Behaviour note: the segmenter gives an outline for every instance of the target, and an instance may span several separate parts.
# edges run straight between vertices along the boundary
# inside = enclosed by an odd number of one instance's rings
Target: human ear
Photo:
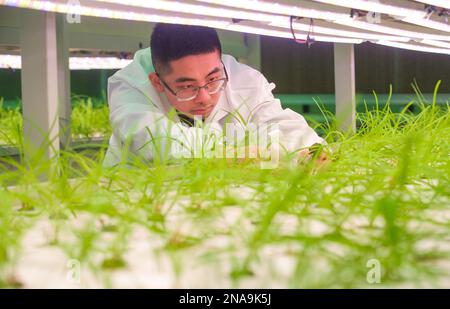
[[[154,88],[159,92],[164,92],[164,88],[158,76],[155,72],[151,72],[148,77]]]

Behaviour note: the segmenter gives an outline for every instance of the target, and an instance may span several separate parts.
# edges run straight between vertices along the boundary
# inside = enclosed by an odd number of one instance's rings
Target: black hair
[[[152,62],[155,69],[158,74],[163,75],[171,71],[170,62],[186,56],[203,54],[213,52],[217,50],[221,56],[222,51],[221,44],[217,33],[215,29],[207,27],[186,25],[158,23],[157,22],[152,33],[150,43]]]

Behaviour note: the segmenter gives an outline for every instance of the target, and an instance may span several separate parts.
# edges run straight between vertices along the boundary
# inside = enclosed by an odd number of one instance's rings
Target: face
[[[170,62],[171,67],[171,71],[161,77],[171,89],[175,92],[184,88],[202,86],[215,79],[219,79],[224,77],[223,65],[222,65],[219,52],[215,52],[198,55],[192,55]],[[221,91],[211,95],[203,88],[199,89],[197,96],[191,100],[187,101],[178,101],[176,96],[169,91],[162,83],[158,76],[154,73],[150,73],[149,78],[156,90],[165,93],[171,105],[179,111],[192,117],[196,115],[207,117],[211,112],[217,103],[221,95]]]

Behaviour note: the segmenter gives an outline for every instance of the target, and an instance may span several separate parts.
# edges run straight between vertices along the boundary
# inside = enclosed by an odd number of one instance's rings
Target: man
[[[151,37],[150,48],[138,51],[129,65],[114,74],[108,81],[108,100],[110,111],[110,119],[113,131],[104,163],[105,166],[114,166],[122,160],[129,160],[132,155],[151,161],[159,156],[172,157],[180,157],[180,152],[185,151],[184,156],[191,153],[199,133],[203,136],[201,146],[203,151],[211,151],[217,145],[204,136],[228,135],[225,124],[233,124],[241,127],[250,123],[273,128],[269,134],[276,132],[279,137],[279,143],[283,149],[292,152],[324,141],[308,125],[302,116],[289,109],[282,109],[280,101],[274,98],[272,91],[275,87],[274,83],[269,83],[261,73],[246,65],[239,63],[231,56],[223,54],[216,30],[206,27],[164,24],[156,24]],[[201,126],[194,125],[194,119],[203,122]],[[127,159],[123,155],[124,148],[128,150]],[[306,155],[304,150],[299,154]]]

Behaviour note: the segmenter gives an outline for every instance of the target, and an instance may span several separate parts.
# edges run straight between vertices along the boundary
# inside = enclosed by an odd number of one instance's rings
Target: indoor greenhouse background
[[[293,162],[294,154],[284,157],[276,169],[261,169],[258,160],[199,159],[157,160],[150,163],[139,160],[110,169],[103,168],[102,163],[111,133],[106,90],[108,78],[121,68],[67,68],[69,112],[61,112],[51,126],[37,128],[41,148],[31,154],[25,151],[28,137],[23,128],[24,111],[34,103],[23,98],[25,80],[33,80],[40,86],[41,73],[24,75],[21,68],[10,65],[22,57],[23,16],[65,16],[65,12],[51,4],[65,1],[0,1],[0,287],[41,288],[116,287],[161,288],[331,288],[450,287],[450,26],[443,21],[439,30],[407,20],[392,22],[381,6],[380,13],[387,26],[409,24],[403,29],[423,30],[421,42],[415,38],[395,46],[362,37],[352,44],[320,40],[320,27],[327,25],[335,30],[344,27],[318,17],[315,25],[318,39],[310,46],[292,41],[289,30],[279,35],[240,30],[234,20],[229,28],[217,26],[224,52],[259,70],[275,85],[274,94],[285,107],[301,113],[329,145],[320,150],[329,153],[332,162],[325,166],[316,166],[313,161]],[[154,22],[147,19],[113,18],[94,14],[81,16],[81,23],[68,23],[65,27],[67,58],[86,57],[115,57],[117,61],[130,61],[137,50],[147,47]],[[343,130],[341,118],[336,113],[336,103],[342,96],[335,91],[339,83],[353,83],[349,76],[336,76],[336,47],[343,45],[352,45],[354,67],[355,129]],[[348,15],[350,8],[330,4],[326,1],[299,1],[306,7],[328,8],[334,14]],[[70,138],[66,142],[47,133],[64,120],[70,122]],[[252,10],[236,6],[250,1],[221,1],[220,7],[247,13]],[[421,1],[401,0],[403,6],[420,11],[428,7]],[[183,18],[198,14],[221,21],[231,17],[183,11]],[[269,30],[257,20],[243,21],[256,29]],[[442,44],[431,51],[424,40],[434,35],[433,42]],[[287,13],[265,11],[262,4],[259,13],[287,17]],[[115,1],[90,1],[98,6],[113,6]],[[145,12],[146,8],[123,4],[126,9]],[[187,1],[200,5],[211,5],[217,1]],[[174,11],[160,9],[168,19]],[[51,86],[41,92],[51,94]],[[306,33],[299,28],[298,37]],[[170,5],[175,1],[159,1]]]

